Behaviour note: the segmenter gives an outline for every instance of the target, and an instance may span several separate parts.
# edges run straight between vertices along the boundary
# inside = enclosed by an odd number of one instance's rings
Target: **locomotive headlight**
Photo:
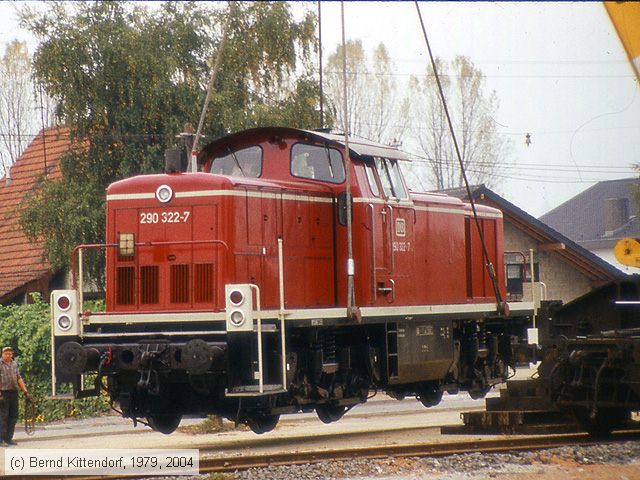
[[[252,332],[254,325],[254,317],[252,288],[255,288],[250,284],[227,284],[225,287],[225,315],[227,331],[234,332]]]
[[[244,301],[244,294],[239,290],[234,290],[229,294],[229,299],[232,304],[236,306],[240,306]]]
[[[61,295],[57,300],[57,305],[60,310],[61,311],[66,312],[71,306],[71,300],[69,296],[65,295]]]
[[[162,203],[166,203],[171,200],[173,196],[173,192],[171,188],[167,185],[161,185],[156,191],[156,199]]]
[[[58,335],[66,337],[81,334],[82,324],[78,320],[80,317],[79,313],[80,305],[77,290],[68,289],[66,290],[52,290],[50,303],[51,307],[51,326],[54,335]]]
[[[230,321],[234,326],[239,327],[243,325],[245,321],[245,316],[243,312],[239,310],[235,310],[231,313],[230,317]]]
[[[61,330],[66,331],[70,329],[72,325],[72,321],[70,317],[67,315],[62,315],[58,317],[57,322],[58,326]]]

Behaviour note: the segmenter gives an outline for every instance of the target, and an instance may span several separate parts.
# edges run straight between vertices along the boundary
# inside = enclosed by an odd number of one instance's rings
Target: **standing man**
[[[8,346],[2,349],[2,357],[0,361],[0,446],[17,445],[13,440],[14,431],[18,416],[18,388],[20,388],[28,398],[28,391],[23,379],[19,371],[17,363],[13,359],[13,351],[12,347]]]

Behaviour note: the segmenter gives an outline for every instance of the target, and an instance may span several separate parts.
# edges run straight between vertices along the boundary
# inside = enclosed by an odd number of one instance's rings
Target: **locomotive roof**
[[[286,127],[260,127],[237,132],[214,141],[209,144],[203,149],[203,153],[207,154],[226,144],[231,144],[255,137],[292,137],[307,141],[313,140],[327,144],[332,144],[336,146],[344,147],[344,135]],[[409,157],[406,153],[394,147],[374,142],[363,138],[350,136],[349,139],[349,146],[350,154],[355,157],[366,156],[376,156],[408,161]]]

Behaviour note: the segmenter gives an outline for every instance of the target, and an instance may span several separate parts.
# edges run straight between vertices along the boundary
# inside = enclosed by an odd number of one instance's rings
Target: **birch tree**
[[[406,101],[401,101],[394,75],[394,66],[384,44],[379,44],[374,50],[369,61],[360,40],[351,40],[346,43],[346,61],[348,126],[351,134],[382,143],[398,143],[406,130],[408,105]],[[345,128],[343,109],[344,98],[343,81],[343,49],[341,45],[329,56],[326,69],[325,91],[335,119],[334,126],[341,130]]]
[[[495,187],[501,180],[502,166],[510,150],[510,143],[498,134],[493,117],[500,106],[495,91],[486,92],[484,73],[467,57],[457,56],[450,65],[438,58],[436,63],[452,120],[462,160],[470,183],[475,184],[484,183],[488,188]],[[417,165],[424,164],[427,168],[413,168],[420,178],[428,180],[436,189],[456,188],[464,186],[464,181],[449,130],[444,109],[438,90],[433,70],[430,66],[424,78],[411,78],[410,89],[412,100],[412,117],[414,121],[414,134],[417,139],[423,158]]]
[[[2,175],[13,164],[24,150],[34,134],[36,122],[36,114],[33,101],[31,77],[31,63],[25,42],[15,40],[8,44],[0,63],[0,155],[2,159]]]
[[[0,62],[0,175],[1,177],[20,156],[37,133],[42,129],[53,124],[55,111],[53,101],[33,80],[31,58],[25,42],[14,40],[6,46],[5,52]]]

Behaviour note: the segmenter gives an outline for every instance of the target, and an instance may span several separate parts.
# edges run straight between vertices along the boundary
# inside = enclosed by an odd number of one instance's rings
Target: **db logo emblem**
[[[395,230],[396,236],[400,237],[404,237],[406,234],[406,224],[404,219],[397,218],[395,224]]]

